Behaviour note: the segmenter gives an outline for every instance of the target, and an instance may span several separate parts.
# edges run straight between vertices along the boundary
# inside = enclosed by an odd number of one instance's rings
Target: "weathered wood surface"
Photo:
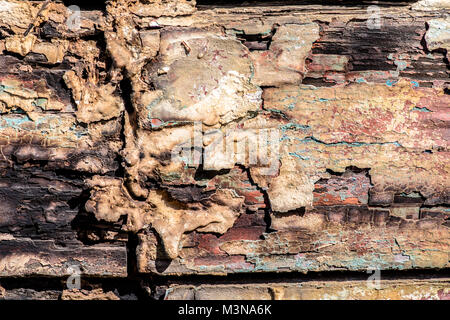
[[[0,268],[2,277],[23,276],[52,276],[59,277],[72,275],[74,268],[78,267],[82,274],[86,276],[107,277],[125,277],[127,272],[126,263],[126,251],[124,247],[105,246],[101,245],[84,246],[79,243],[66,243],[62,246],[50,240],[34,240],[23,238],[13,239],[7,239],[0,240],[0,257],[1,261]]]
[[[313,1],[215,4],[210,1],[162,1],[112,0],[89,6],[81,4],[80,19],[61,2],[0,0],[0,277],[50,276],[66,277],[69,264],[79,265],[87,276],[112,278],[157,276],[279,273],[384,270],[448,270],[450,248],[449,217],[450,163],[449,2],[444,0],[375,3],[354,1],[338,1],[321,4]],[[440,290],[449,285],[447,281],[424,285],[424,293],[399,294],[397,289],[368,294],[369,298],[446,297]],[[337,297],[333,286],[310,293],[297,292],[291,297]],[[67,298],[92,297],[89,292],[63,294]],[[372,4],[378,5],[379,20],[367,9]],[[98,291],[102,298],[120,298]],[[219,143],[226,136],[231,146]],[[341,297],[354,298],[353,292]]]
[[[331,281],[327,282],[321,281],[317,281],[293,283],[242,284],[220,285],[203,285],[199,286],[179,285],[174,285],[168,289],[165,299],[170,300],[263,300],[375,300],[379,299],[398,300],[443,300],[448,299],[449,291],[448,292],[449,283],[447,278],[440,280],[390,280],[382,281],[378,284],[369,284],[368,286],[366,281]]]

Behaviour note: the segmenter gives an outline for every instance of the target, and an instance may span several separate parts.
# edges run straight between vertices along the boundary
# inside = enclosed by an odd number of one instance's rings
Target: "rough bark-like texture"
[[[66,2],[0,0],[0,229],[0,299],[242,299],[449,299],[450,206],[450,82],[449,75],[450,29],[449,0],[430,0],[395,2],[330,1],[323,5],[316,1],[237,1],[224,5],[222,1],[156,0],[112,0],[89,6],[80,4],[80,13]],[[367,270],[380,270],[381,288],[374,289],[361,279],[349,280],[346,274],[366,274]],[[82,279],[80,288],[66,287],[66,279],[72,279],[76,269]],[[37,284],[42,277],[52,279],[47,285]],[[273,281],[279,273],[287,280]],[[190,283],[178,282],[180,275]]]

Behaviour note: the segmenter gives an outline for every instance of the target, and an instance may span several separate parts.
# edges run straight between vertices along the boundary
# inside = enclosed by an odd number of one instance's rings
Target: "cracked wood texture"
[[[0,0],[0,235],[0,299],[449,299],[450,207],[450,78],[450,4],[449,0],[393,1],[265,1],[111,0],[89,4],[79,1],[32,1]],[[361,275],[374,268],[380,270],[381,288],[368,287],[365,280],[347,278],[346,273]],[[74,266],[81,270],[82,286],[76,290],[65,287],[65,280],[72,275]],[[189,283],[176,280],[182,275]]]

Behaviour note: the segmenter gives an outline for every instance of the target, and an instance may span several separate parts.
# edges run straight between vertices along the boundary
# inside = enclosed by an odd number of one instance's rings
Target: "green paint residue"
[[[420,107],[415,107],[410,111],[414,111],[427,112],[432,112],[431,110],[425,107],[419,108]]]

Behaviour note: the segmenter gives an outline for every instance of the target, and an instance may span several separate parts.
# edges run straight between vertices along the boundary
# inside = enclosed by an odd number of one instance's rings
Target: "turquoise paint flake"
[[[288,154],[302,160],[308,160],[311,158],[303,156],[298,154],[298,153],[295,152],[291,152]]]
[[[298,269],[303,270],[308,270],[312,269],[313,265],[313,263],[305,258],[301,256],[297,255],[295,258],[295,267],[298,271]]]
[[[26,123],[32,122],[32,120],[27,116],[29,115],[25,115],[21,117],[8,117],[6,116],[2,117],[2,119],[6,124],[3,126],[0,127],[7,128],[22,129],[21,126]]]
[[[411,109],[411,111],[415,111],[426,112],[432,112],[431,110],[425,107],[420,108],[418,107],[413,107],[415,108]]]
[[[74,124],[73,123],[72,127],[69,128],[69,130],[73,132],[75,136],[79,139],[83,137],[83,136],[87,136],[88,135],[87,132],[82,132],[84,131],[76,130],[78,129],[76,125]]]
[[[408,193],[401,192],[403,193],[400,193],[400,196],[404,197],[415,198],[421,198],[421,197],[420,193],[416,192]]]
[[[45,98],[36,98],[38,99],[34,99],[36,100],[32,102],[32,104],[34,107],[38,107],[43,108],[46,106],[48,100]]]
[[[153,117],[151,113],[151,109],[159,103],[161,102],[163,98],[161,97],[159,97],[157,98],[150,103],[150,104],[146,106],[146,108],[148,111],[147,118],[151,120]]]
[[[287,106],[288,111],[289,110],[293,110],[295,107],[296,103],[295,102],[293,102],[291,103]]]
[[[397,81],[395,80],[387,80],[386,82],[386,86],[387,85],[391,87],[397,83]]]

